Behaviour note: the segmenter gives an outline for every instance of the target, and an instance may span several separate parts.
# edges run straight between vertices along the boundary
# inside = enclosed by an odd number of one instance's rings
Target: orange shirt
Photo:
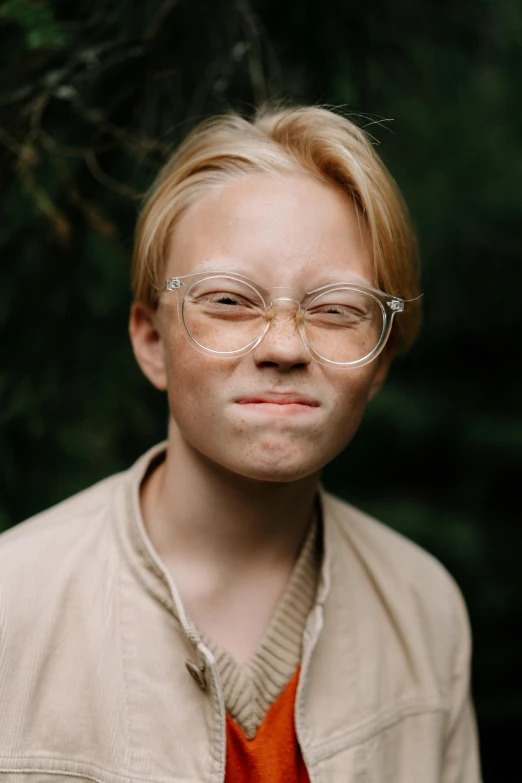
[[[248,740],[233,719],[227,713],[226,720],[226,768],[225,783],[309,783],[309,778],[297,739],[294,723],[294,706],[300,670],[299,666],[293,677],[279,698],[270,708],[256,735],[252,740]]]

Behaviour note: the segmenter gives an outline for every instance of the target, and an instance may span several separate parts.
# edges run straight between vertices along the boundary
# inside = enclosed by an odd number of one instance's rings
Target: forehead
[[[208,191],[184,213],[174,229],[168,250],[167,276],[180,275],[209,270],[227,270],[241,273],[268,287],[272,285],[297,285],[306,280],[306,288],[328,282],[327,278],[352,279],[373,284],[371,255],[366,229],[355,208],[352,199],[338,186],[326,184],[306,175],[285,176],[253,172]]]

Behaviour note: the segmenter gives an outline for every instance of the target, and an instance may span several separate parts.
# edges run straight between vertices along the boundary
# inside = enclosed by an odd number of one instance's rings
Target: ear
[[[131,341],[136,359],[143,373],[156,388],[162,391],[167,389],[167,381],[162,337],[158,328],[157,319],[157,311],[149,306],[141,302],[134,302],[131,308],[129,323],[129,332]]]
[[[376,371],[372,380],[368,396],[368,400],[371,400],[377,394],[385,380],[390,366],[395,354],[395,346],[393,338],[390,337],[385,347],[376,359],[377,366]]]

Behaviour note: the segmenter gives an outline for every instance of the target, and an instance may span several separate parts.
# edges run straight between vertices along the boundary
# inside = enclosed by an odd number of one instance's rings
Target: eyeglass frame
[[[300,301],[289,296],[281,296],[273,297],[271,291],[285,291],[295,293],[294,287],[280,286],[264,288],[251,279],[236,272],[217,271],[208,271],[168,278],[160,293],[177,292],[186,285],[185,280],[192,281],[181,299],[178,297],[178,316],[195,348],[205,354],[220,357],[240,357],[249,353],[257,347],[266,335],[275,315],[274,303],[281,300],[296,303],[295,313],[299,333],[305,347],[312,357],[321,364],[341,368],[350,368],[361,367],[371,362],[381,353],[390,336],[394,316],[404,310],[407,300],[386,293],[378,289],[358,283],[345,282],[333,283],[325,285],[306,293]],[[227,352],[210,349],[198,343],[189,330],[184,317],[185,298],[195,284],[215,277],[228,278],[247,285],[260,296],[265,308],[266,325],[257,338],[243,348]],[[307,339],[304,322],[304,315],[310,303],[321,294],[340,289],[349,289],[370,295],[379,304],[383,318],[383,328],[377,345],[369,354],[353,362],[336,362],[323,357],[312,347]],[[270,301],[269,307],[266,301]]]

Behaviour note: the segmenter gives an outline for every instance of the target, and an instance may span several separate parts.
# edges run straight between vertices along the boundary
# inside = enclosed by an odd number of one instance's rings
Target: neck
[[[273,568],[287,570],[293,566],[312,520],[319,477],[318,473],[295,481],[282,483],[261,481],[237,475],[217,465],[190,447],[175,428],[171,428],[166,458],[143,485],[141,499],[145,525],[160,557],[185,569],[210,569],[218,582],[220,573],[224,575],[247,573],[249,569]]]

